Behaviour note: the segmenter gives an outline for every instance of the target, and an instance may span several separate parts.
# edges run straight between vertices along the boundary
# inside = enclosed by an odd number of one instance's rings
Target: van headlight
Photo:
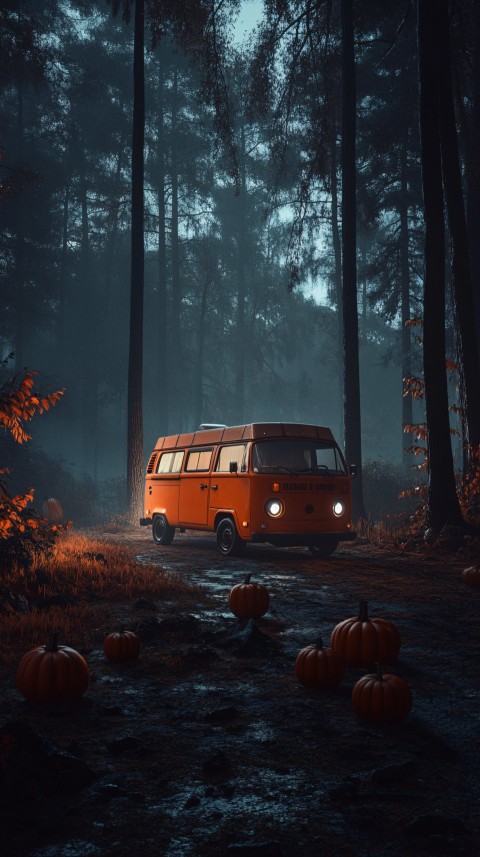
[[[280,517],[284,511],[284,504],[279,498],[273,498],[268,500],[265,504],[265,510],[267,514],[271,517],[276,518]]]
[[[344,508],[344,504],[340,501],[336,500],[333,505],[333,512],[336,517],[340,517],[344,512],[345,506]]]

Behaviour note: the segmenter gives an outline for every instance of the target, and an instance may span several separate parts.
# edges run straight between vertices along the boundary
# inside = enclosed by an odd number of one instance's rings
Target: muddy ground
[[[374,857],[434,854],[475,855],[479,853],[480,712],[480,591],[469,590],[459,579],[467,561],[459,555],[417,553],[365,545],[342,546],[329,561],[312,560],[306,550],[250,547],[242,559],[226,559],[218,555],[213,537],[184,533],[169,547],[157,548],[146,531],[103,536],[123,543],[141,561],[154,561],[198,587],[179,602],[135,602],[113,614],[140,635],[143,647],[138,661],[116,667],[105,660],[101,645],[85,653],[92,673],[89,690],[77,705],[58,708],[32,706],[21,699],[12,686],[5,688],[0,704],[1,725],[14,722],[52,740],[56,747],[69,752],[81,769],[74,789],[65,774],[55,774],[55,756],[50,756],[23,787],[4,776],[3,854],[13,857],[228,857],[298,857]],[[360,598],[368,599],[371,615],[391,619],[401,632],[402,648],[394,671],[411,685],[414,709],[402,724],[376,728],[359,722],[351,708],[351,687],[366,670],[350,669],[338,690],[310,692],[296,682],[293,671],[297,651],[321,634],[327,642],[335,623],[356,613]],[[227,611],[228,590],[249,572],[269,589],[271,609],[245,641],[230,639],[239,622]],[[3,733],[0,752],[13,737]],[[32,758],[18,762],[31,772]]]

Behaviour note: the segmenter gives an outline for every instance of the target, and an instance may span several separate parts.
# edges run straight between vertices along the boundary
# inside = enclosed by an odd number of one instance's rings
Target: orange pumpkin
[[[264,615],[267,611],[269,606],[269,594],[267,589],[262,585],[255,582],[251,582],[251,575],[248,573],[243,583],[235,585],[230,591],[228,599],[228,604],[231,611],[241,620],[253,618],[257,619]]]
[[[312,689],[329,688],[337,686],[343,680],[346,670],[345,661],[330,648],[323,648],[323,642],[320,636],[315,644],[305,647],[297,654],[295,665],[295,674],[298,681],[305,686]]]
[[[333,650],[345,660],[347,664],[351,666],[368,668],[377,662],[391,664],[395,663],[401,646],[400,634],[395,626],[387,620],[379,618],[370,619],[368,615],[368,606],[367,601],[360,601],[359,613],[357,617],[351,617],[337,624],[332,632],[330,644]]]
[[[355,712],[360,719],[373,723],[393,723],[402,719],[410,712],[412,705],[412,696],[408,684],[398,676],[391,674],[383,674],[380,665],[377,665],[377,673],[366,675],[359,679],[353,687],[352,696],[352,705]]]
[[[462,573],[462,581],[467,585],[472,588],[480,588],[480,566],[476,565],[466,568]]]
[[[119,631],[110,633],[103,641],[103,647],[106,657],[113,662],[123,662],[137,658],[140,651],[140,640],[134,632],[121,629]]]
[[[40,703],[55,703],[75,701],[83,695],[89,685],[89,669],[86,661],[77,651],[70,647],[57,645],[57,634],[54,634],[50,645],[44,645],[33,649],[24,655],[19,664],[17,675],[17,688],[29,702]]]
[[[43,516],[53,523],[60,523],[64,517],[64,512],[61,504],[58,499],[51,497],[45,499],[42,505],[42,510]]]

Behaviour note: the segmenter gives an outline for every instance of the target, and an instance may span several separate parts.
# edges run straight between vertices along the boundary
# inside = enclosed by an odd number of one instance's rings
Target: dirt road
[[[62,718],[36,714],[35,725],[63,747],[73,742],[97,777],[73,807],[67,796],[60,804],[66,824],[55,824],[42,845],[25,835],[14,840],[24,857],[125,857],[135,854],[169,857],[218,857],[234,854],[250,857],[336,857],[375,857],[432,854],[475,855],[479,852],[480,595],[461,584],[462,558],[421,556],[364,545],[342,547],[327,561],[312,560],[305,550],[250,547],[242,559],[226,559],[218,554],[213,536],[179,535],[170,547],[157,547],[145,531],[101,537],[122,543],[142,562],[154,562],[198,587],[184,603],[132,604],[127,615],[116,616],[137,628],[143,644],[139,662],[119,668],[105,663],[99,648],[88,653],[93,676],[91,700]],[[402,649],[393,670],[410,684],[414,700],[412,712],[401,725],[370,727],[358,721],[351,709],[351,687],[366,670],[351,669],[338,689],[320,693],[306,690],[294,679],[293,668],[297,651],[321,635],[327,643],[335,623],[356,613],[360,598],[368,600],[371,614],[392,620],[402,634]],[[231,638],[239,623],[227,610],[228,591],[248,573],[270,590],[270,608],[244,646]],[[8,713],[33,723],[33,716],[21,702]]]

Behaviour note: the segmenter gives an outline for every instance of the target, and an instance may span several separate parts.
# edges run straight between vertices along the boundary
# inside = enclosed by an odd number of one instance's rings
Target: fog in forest
[[[338,15],[321,29],[323,8],[316,8],[314,44],[292,68],[292,34],[269,51],[267,27],[275,25],[259,4],[228,4],[218,13],[217,56],[209,42],[205,51],[184,23],[154,18],[159,4],[145,5],[143,441],[145,463],[159,436],[195,430],[201,422],[234,425],[257,421],[305,422],[329,426],[342,447],[344,443],[343,345],[350,332],[341,326],[341,83]],[[20,446],[6,438],[2,463],[10,468],[9,485],[17,491],[34,485],[38,495],[60,495],[69,515],[89,521],[101,509],[119,513],[125,506],[130,319],[134,15],[127,23],[107,2],[6,3],[1,15],[3,97],[0,102],[1,150],[1,324],[2,380],[32,369],[42,393],[66,389],[61,402],[31,422],[32,441]],[[416,91],[416,24],[391,7],[366,6],[360,16],[356,46],[357,284],[361,435],[367,511],[376,514],[382,506],[368,496],[368,469],[388,480],[401,471],[404,484],[415,478],[405,448],[414,442],[401,425],[424,421],[424,401],[404,395],[403,377],[422,375],[422,328],[405,322],[422,318],[423,230],[419,124]],[[446,297],[447,356],[455,358],[452,305]],[[458,401],[458,377],[454,370],[449,375],[450,402]],[[464,65],[457,63],[458,84],[466,90]]]

